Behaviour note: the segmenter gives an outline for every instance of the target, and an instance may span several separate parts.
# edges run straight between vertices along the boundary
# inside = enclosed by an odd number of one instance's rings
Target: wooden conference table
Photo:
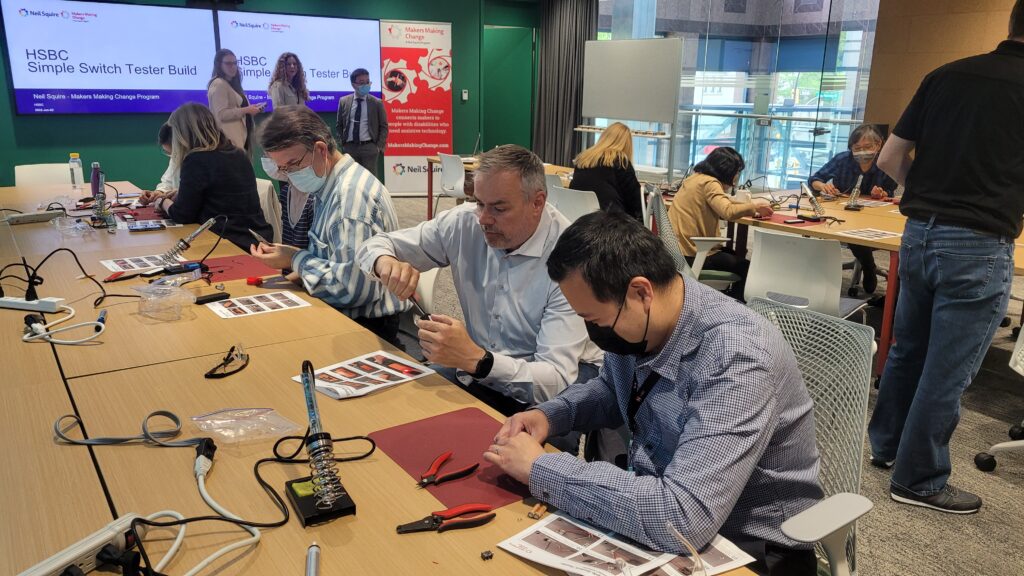
[[[847,244],[864,246],[888,252],[890,261],[878,350],[875,361],[875,376],[881,376],[893,338],[893,324],[896,302],[899,289],[899,252],[901,236],[881,239],[869,239],[844,235],[845,231],[869,228],[902,234],[906,219],[899,211],[897,205],[866,207],[859,211],[847,211],[843,207],[847,199],[843,198],[836,201],[821,203],[827,215],[845,221],[841,223],[823,223],[810,226],[804,225],[789,225],[769,220],[746,217],[738,220],[734,241],[734,247],[740,257],[745,257],[747,242],[747,225],[818,238],[838,240]],[[1024,274],[1024,250],[1015,250],[1014,274]],[[805,199],[801,204],[801,213],[807,214],[811,213]],[[796,209],[786,209],[775,212],[779,214],[796,215]],[[788,191],[775,193],[784,196],[798,191]]]
[[[434,200],[433,202],[434,193],[433,189],[434,185],[433,181],[434,165],[440,165],[440,156],[430,156],[426,159],[428,164],[427,177],[427,219],[433,219]],[[545,173],[549,175],[558,175],[566,179],[573,170],[573,168],[549,164],[545,164]],[[479,162],[463,162],[467,177],[471,177],[472,172],[478,167]]]
[[[197,492],[192,471],[195,450],[133,445],[88,448],[55,444],[51,425],[61,414],[79,414],[90,437],[137,435],[144,417],[156,410],[169,410],[185,420],[182,438],[198,434],[187,421],[190,416],[228,407],[271,407],[296,424],[307,421],[300,387],[291,380],[305,358],[318,367],[380,349],[399,352],[318,300],[305,295],[309,308],[224,321],[198,305],[177,322],[153,322],[137,314],[135,300],[112,299],[101,306],[108,310],[108,329],[92,346],[56,346],[20,342],[23,311],[0,309],[0,347],[5,375],[0,403],[0,431],[4,438],[0,535],[0,574],[16,574],[130,512],[145,515],[170,508],[188,516],[211,514]],[[358,514],[304,530],[294,518],[284,527],[263,531],[260,545],[230,554],[214,564],[217,574],[300,574],[308,545],[314,540],[322,546],[322,574],[556,574],[499,550],[495,543],[530,526],[529,507],[519,501],[499,509],[496,520],[482,527],[441,534],[396,535],[395,526],[444,508],[428,491],[415,489],[409,476],[380,449],[367,459],[340,464],[340,476],[357,503]],[[345,403],[318,397],[324,428],[336,436],[359,435],[472,406],[500,420],[500,415],[442,377],[434,375]],[[195,226],[136,234],[96,232],[84,238],[62,239],[50,223],[0,227],[0,265],[20,260],[8,249],[11,234],[32,266],[54,247],[72,247],[89,273],[105,273],[98,260],[161,253]],[[254,461],[270,455],[272,440],[238,445],[220,443],[207,487],[215,499],[240,517],[269,522],[280,517],[252,476]],[[70,255],[58,254],[41,269],[40,296],[63,296],[78,312],[76,319],[92,319],[96,286],[83,278]],[[245,532],[227,524],[207,522],[189,525],[182,547],[163,572],[179,575],[222,546],[243,539]],[[220,380],[206,380],[202,375],[220,361],[229,346],[242,342],[251,358],[247,369]],[[260,469],[269,483],[280,491],[285,480],[309,475],[306,466],[271,464]],[[0,188],[0,207],[30,209],[35,197],[23,190]],[[152,530],[145,540],[154,563],[169,547],[172,533]],[[233,296],[272,291],[235,280],[223,283]],[[204,233],[184,256],[198,259],[211,247],[216,236]],[[110,292],[125,293],[141,279],[104,285]],[[337,455],[359,453],[362,443],[335,445]],[[213,255],[240,254],[234,245],[222,242]],[[22,288],[5,281],[8,295],[19,295]],[[494,559],[485,563],[479,558],[483,550],[494,550]],[[744,568],[729,574],[753,574]],[[201,285],[201,294],[214,290]]]

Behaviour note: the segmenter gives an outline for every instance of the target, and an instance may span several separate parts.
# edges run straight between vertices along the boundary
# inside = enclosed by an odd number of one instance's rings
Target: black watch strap
[[[494,362],[494,355],[489,351],[485,350],[484,355],[478,362],[475,370],[471,374],[472,378],[479,380],[487,377],[492,370]]]

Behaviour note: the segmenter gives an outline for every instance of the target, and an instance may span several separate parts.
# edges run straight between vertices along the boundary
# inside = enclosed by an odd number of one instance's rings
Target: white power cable
[[[200,494],[209,507],[223,517],[234,520],[243,520],[223,507],[212,498],[206,490],[205,479],[207,474],[212,466],[212,461],[204,456],[199,456],[196,461],[194,469]],[[226,546],[213,553],[185,574],[185,576],[194,576],[214,561],[226,554],[237,549],[255,545],[260,541],[261,534],[258,528],[242,525],[241,527],[251,534],[251,537]]]
[[[103,334],[105,330],[105,323],[97,321],[84,322],[56,329],[52,328],[69,320],[75,316],[75,309],[63,305],[59,307],[68,314],[67,315],[47,324],[36,322],[29,324],[22,339],[25,343],[40,340],[54,344],[67,345],[79,345],[93,340]],[[53,335],[82,327],[93,327],[94,332],[87,337],[76,340],[66,340],[53,338]]]
[[[179,549],[186,533],[186,524],[181,524],[172,545],[154,568],[157,573],[162,572],[163,570]],[[152,521],[162,517],[173,518],[177,520],[185,520],[184,516],[178,512],[170,510],[164,510],[149,515],[145,518]]]

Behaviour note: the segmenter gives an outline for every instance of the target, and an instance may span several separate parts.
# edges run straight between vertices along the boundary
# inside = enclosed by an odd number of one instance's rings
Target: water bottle
[[[93,162],[91,166],[91,176],[90,180],[91,188],[91,192],[94,199],[94,204],[93,211],[95,216],[103,218],[104,216],[106,200],[103,180],[103,176],[99,162]]]
[[[69,166],[70,175],[71,175],[72,190],[80,196],[84,182],[83,173],[83,165],[79,153],[74,152],[70,153]]]

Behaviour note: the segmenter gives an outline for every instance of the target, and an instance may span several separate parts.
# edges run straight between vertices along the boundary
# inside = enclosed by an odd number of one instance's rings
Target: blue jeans
[[[895,344],[890,348],[869,430],[872,452],[876,458],[895,461],[891,483],[921,496],[931,496],[945,488],[951,468],[948,444],[959,420],[961,394],[977,374],[996,329],[1007,309],[1013,272],[1013,238],[986,236],[968,229],[909,219],[906,224],[900,250],[899,278],[901,285],[894,321]]]
[[[515,413],[523,411],[534,405],[518,401],[508,396],[503,395],[491,388],[478,384],[473,384],[468,387],[458,381],[456,374],[456,369],[435,364],[429,364],[438,374],[465,389],[476,398],[484,402],[505,416],[510,416]],[[560,450],[577,454],[581,433],[573,431],[562,436],[548,437],[547,442]],[[598,366],[588,363],[578,363],[578,376],[575,383],[585,382],[597,377],[600,371]]]

